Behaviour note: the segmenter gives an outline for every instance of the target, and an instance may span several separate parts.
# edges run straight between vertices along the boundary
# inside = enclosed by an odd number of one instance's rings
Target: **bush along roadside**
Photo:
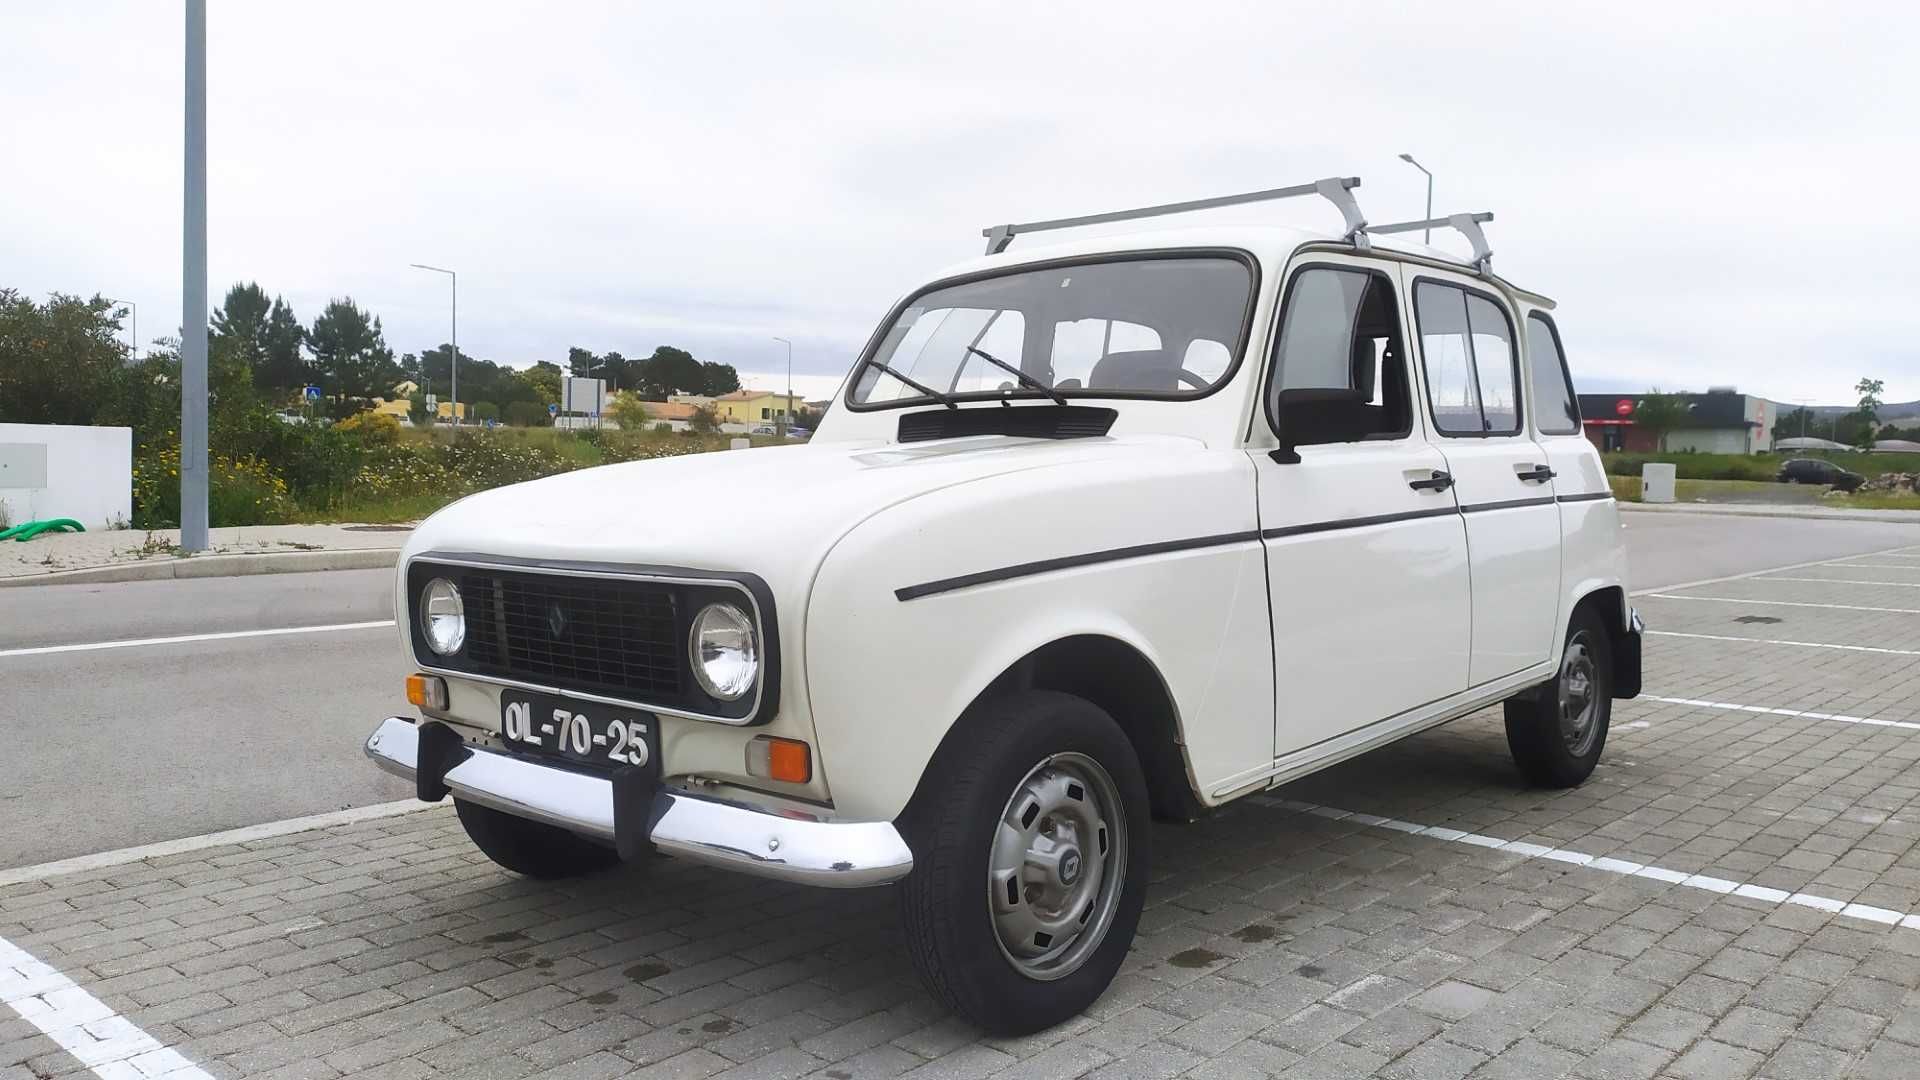
[[[412,521],[464,495],[591,466],[722,450],[729,444],[726,436],[652,432],[485,431],[480,429],[405,431],[389,418],[361,415],[333,426],[290,425],[266,416],[263,429],[241,424],[218,440],[210,468],[210,518],[215,527],[335,520]],[[175,439],[138,452],[134,470],[134,527],[150,529],[177,526],[179,510],[179,450]]]

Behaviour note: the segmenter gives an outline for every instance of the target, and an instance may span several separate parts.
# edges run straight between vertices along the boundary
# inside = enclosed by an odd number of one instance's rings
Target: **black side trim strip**
[[[1456,515],[1459,511],[1454,505],[1383,515],[1333,520],[1262,530],[1261,537],[1268,539],[1305,534],[1350,529],[1434,517]]]
[[[985,584],[1101,563],[1173,552],[1228,545],[1258,540],[1261,534],[1255,530],[1153,543],[1031,562],[904,587],[895,590],[896,599],[905,601]]]
[[[1556,500],[1552,495],[1538,497],[1494,502],[1463,506],[1460,512],[1467,513],[1527,507],[1553,505]]]
[[[1614,499],[1614,495],[1610,492],[1595,492],[1591,493],[1569,494],[1556,496],[1557,501],[1565,503]]]

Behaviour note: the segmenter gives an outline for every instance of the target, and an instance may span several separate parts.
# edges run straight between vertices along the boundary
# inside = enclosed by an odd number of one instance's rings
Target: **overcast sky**
[[[1577,382],[1591,391],[1731,385],[1779,400],[1849,401],[1860,375],[1884,378],[1889,401],[1920,398],[1915,248],[1920,246],[1920,18],[1909,5],[1387,5],[1146,3],[917,5],[537,4],[212,0],[209,20],[211,293],[254,279],[310,320],[329,297],[349,295],[382,317],[395,351],[416,351],[446,340],[447,284],[410,261],[458,269],[462,351],[518,366],[564,358],[569,344],[635,356],[674,343],[770,385],[784,378],[779,334],[793,339],[797,390],[829,392],[890,302],[938,267],[979,253],[982,225],[1219,194],[1345,174],[1362,175],[1361,204],[1375,222],[1419,216],[1425,180],[1395,155],[1409,150],[1437,173],[1436,211],[1492,209],[1497,269],[1556,300]],[[167,0],[7,4],[0,18],[0,286],[134,299],[145,340],[179,325],[182,5]],[[1304,201],[1195,217],[1337,225],[1330,207]]]

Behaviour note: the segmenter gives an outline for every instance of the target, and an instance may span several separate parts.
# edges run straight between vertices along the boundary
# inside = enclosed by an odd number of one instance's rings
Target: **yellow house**
[[[715,398],[713,406],[717,418],[722,422],[753,424],[772,423],[784,416],[791,422],[796,412],[804,403],[803,397],[761,390],[742,389]]]
[[[374,412],[395,417],[397,420],[406,421],[410,413],[410,398],[418,389],[418,384],[410,380],[404,380],[391,388],[390,392],[393,396],[389,399],[375,399]]]

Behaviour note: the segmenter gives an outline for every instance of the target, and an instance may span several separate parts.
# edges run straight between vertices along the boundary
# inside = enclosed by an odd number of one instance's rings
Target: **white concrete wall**
[[[42,482],[37,476],[17,475],[11,480],[0,475],[0,500],[13,524],[53,518],[73,518],[91,530],[128,525],[131,519],[132,432],[130,428],[0,423],[0,454],[12,462],[39,458],[35,447],[44,447],[46,468],[43,487],[7,486],[19,482]]]
[[[1745,454],[1753,452],[1755,448],[1751,446],[1749,429],[1741,428],[1694,429],[1680,428],[1668,433],[1666,443],[1668,452],[1693,451],[1703,453],[1730,454]]]

